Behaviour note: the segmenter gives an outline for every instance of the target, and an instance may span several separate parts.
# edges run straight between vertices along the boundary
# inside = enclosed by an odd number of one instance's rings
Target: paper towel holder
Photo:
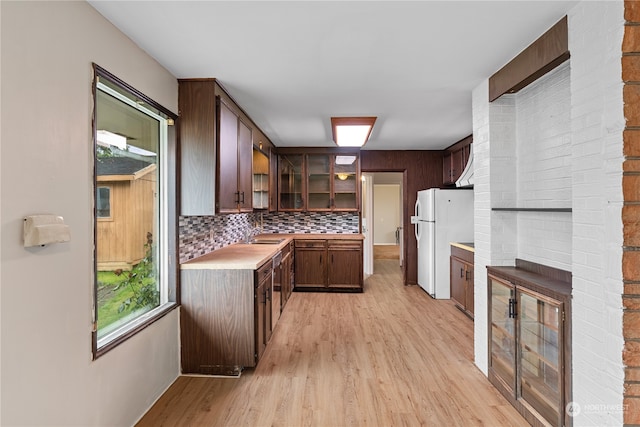
[[[64,224],[64,220],[62,216],[58,216],[49,214],[41,214],[37,215],[32,215],[24,217],[24,228],[23,232],[24,242],[24,247],[43,246],[53,243],[60,243],[70,241],[70,230],[68,225]]]

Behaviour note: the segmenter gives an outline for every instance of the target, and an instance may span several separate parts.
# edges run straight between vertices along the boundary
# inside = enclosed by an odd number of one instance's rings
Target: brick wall
[[[623,2],[584,2],[578,4],[569,14],[569,47],[571,54],[571,86],[573,245],[572,273],[573,277],[572,325],[573,363],[573,399],[583,410],[573,419],[576,426],[609,426],[622,425],[624,416],[623,397],[624,371],[622,360],[622,254],[622,133],[624,125],[621,70],[621,47],[624,21]]]
[[[622,76],[624,83],[623,97],[624,97],[626,125],[624,132],[624,159],[623,187],[624,205],[622,210],[623,232],[623,273],[624,285],[623,304],[624,308],[623,319],[623,333],[625,341],[623,356],[625,366],[624,401],[626,409],[624,420],[625,424],[640,424],[640,101],[640,1],[625,1],[625,22],[622,50]]]
[[[571,207],[572,184],[571,171],[571,120],[570,64],[568,61],[549,73],[515,94],[515,106],[517,165],[517,206],[525,208],[564,208]],[[517,257],[523,259],[566,270],[571,270],[572,235],[572,213],[528,212],[518,212],[517,217]]]
[[[486,266],[491,264],[491,239],[492,235],[491,218],[491,188],[490,181],[491,175],[489,121],[489,111],[488,80],[485,80],[481,85],[474,89],[472,96],[472,111],[473,133],[474,142],[472,146],[474,154],[474,240],[475,246],[474,269],[474,337],[475,363],[484,374],[488,376],[488,368],[487,339],[488,333],[487,320],[487,291]]]
[[[564,111],[539,109],[537,121],[547,121],[547,126],[520,128],[522,115],[539,107],[521,105],[529,87],[515,95],[506,95],[488,104],[487,83],[483,82],[473,93],[474,161],[477,165],[475,192],[476,285],[475,362],[484,373],[487,369],[486,265],[510,265],[516,256],[571,270],[573,274],[572,326],[573,399],[583,410],[573,418],[574,426],[611,426],[640,423],[640,333],[640,249],[640,221],[640,202],[640,182],[640,111],[628,122],[625,137],[625,204],[623,212],[622,180],[624,114],[621,51],[624,29],[623,1],[597,2],[582,1],[568,13],[570,59],[568,93],[564,74],[555,101],[554,90],[547,90],[548,101],[555,106],[564,105]],[[572,207],[572,214],[547,214],[543,217],[490,211],[492,206],[510,207],[549,198],[555,202],[545,207]],[[534,247],[536,238],[543,234],[554,236],[553,226],[559,232],[557,253],[545,246]],[[640,92],[626,88],[625,93],[627,119],[634,111],[630,104],[636,105]],[[557,139],[543,140],[558,114]],[[640,46],[640,33],[627,36],[626,45]],[[638,17],[637,2],[626,2],[627,17],[631,8]],[[639,62],[635,62],[625,74],[640,74]],[[623,266],[625,282],[624,337],[623,332]],[[526,234],[531,224],[544,233]],[[526,157],[539,156],[532,165],[526,164]],[[509,150],[515,142],[519,148],[515,154]],[[627,30],[634,31],[640,27],[626,25]],[[625,246],[623,264],[623,217]],[[516,249],[510,245],[509,239],[518,243]],[[536,181],[538,177],[547,178],[546,183]],[[525,141],[538,147],[521,146]],[[544,78],[530,86],[544,83]],[[512,114],[512,128],[507,122]],[[560,75],[568,70],[556,69]],[[558,172],[557,181],[550,176]]]

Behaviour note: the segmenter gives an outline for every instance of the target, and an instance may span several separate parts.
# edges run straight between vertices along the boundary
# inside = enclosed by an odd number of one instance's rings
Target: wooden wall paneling
[[[403,193],[403,238],[405,243],[404,248],[404,284],[417,284],[417,246],[413,226],[410,222],[410,216],[414,214],[414,208],[418,190],[441,187],[443,170],[443,151],[413,150],[399,151],[361,150],[360,155],[361,172],[404,172]]]
[[[546,32],[497,72],[489,78],[489,100],[493,101],[505,93],[513,93],[518,91],[550,71],[568,59],[570,55],[568,47],[568,28],[567,17],[565,16]]]

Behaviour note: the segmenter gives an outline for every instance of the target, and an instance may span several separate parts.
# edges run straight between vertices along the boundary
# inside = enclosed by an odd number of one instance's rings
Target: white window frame
[[[177,301],[170,301],[170,281],[175,288],[175,278],[170,278],[169,233],[175,227],[169,227],[169,202],[168,193],[169,183],[168,126],[173,124],[175,116],[168,118],[154,112],[132,98],[138,98],[140,94],[128,86],[123,86],[119,80],[113,81],[103,74],[111,75],[94,64],[95,69],[100,73],[95,76],[95,84],[94,103],[97,98],[97,91],[101,91],[113,97],[143,113],[159,121],[160,125],[158,155],[157,153],[158,187],[158,235],[153,237],[157,240],[157,249],[158,289],[160,293],[160,301],[158,306],[147,312],[134,318],[102,337],[98,337],[97,318],[97,300],[94,295],[94,300],[92,313],[93,317],[93,355],[95,359],[155,321],[177,306]],[[129,96],[124,95],[101,82],[100,78],[105,78],[126,91]],[[94,188],[101,186],[94,175]],[[94,213],[94,228],[100,219]],[[94,272],[97,273],[97,264],[94,259]],[[94,293],[97,293],[97,284],[94,282]],[[94,129],[94,145],[96,136],[96,129]]]

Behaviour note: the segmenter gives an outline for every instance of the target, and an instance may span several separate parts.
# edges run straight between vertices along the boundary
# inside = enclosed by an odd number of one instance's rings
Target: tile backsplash
[[[210,216],[181,216],[179,220],[179,230],[180,262],[184,262],[216,249],[235,243],[244,239],[248,233],[254,234],[267,233],[316,233],[357,234],[359,230],[359,213],[327,213],[321,212],[293,213],[277,212],[275,213],[251,213]]]

